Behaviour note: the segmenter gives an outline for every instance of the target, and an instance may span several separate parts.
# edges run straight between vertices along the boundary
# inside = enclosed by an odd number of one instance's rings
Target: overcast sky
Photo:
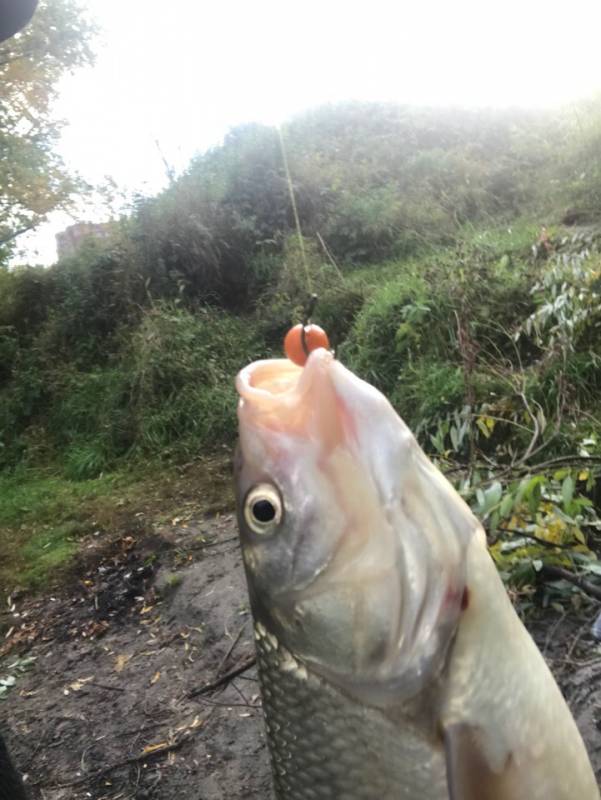
[[[81,4],[103,29],[96,42],[96,65],[64,79],[56,111],[67,121],[60,150],[69,166],[93,184],[109,175],[127,192],[154,193],[165,184],[165,169],[158,149],[177,171],[181,171],[194,153],[218,143],[229,127],[249,120],[277,123],[306,108],[332,101],[359,99],[435,105],[508,106],[542,107],[570,103],[601,88],[601,62],[598,40],[601,23],[600,0],[573,0],[569,3],[538,0],[442,0],[400,0],[385,2],[249,0],[81,0]],[[55,258],[54,233],[74,221],[63,215],[56,215],[25,242],[30,260],[48,264]],[[106,212],[89,208],[81,212],[83,219],[101,218]]]

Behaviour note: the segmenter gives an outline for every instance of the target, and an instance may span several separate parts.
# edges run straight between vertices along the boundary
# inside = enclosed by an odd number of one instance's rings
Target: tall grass
[[[93,365],[89,370],[60,367],[51,363],[45,366],[38,362],[19,372],[0,396],[0,442],[6,463],[59,460],[66,475],[76,480],[93,478],[114,467],[121,458],[130,455],[177,451],[182,455],[194,455],[209,451],[233,440],[236,431],[234,377],[244,363],[262,354],[256,333],[251,322],[204,306],[193,312],[167,303],[157,303],[143,313],[136,327],[121,333],[122,345],[106,365]],[[41,425],[32,425],[32,419],[40,419]]]

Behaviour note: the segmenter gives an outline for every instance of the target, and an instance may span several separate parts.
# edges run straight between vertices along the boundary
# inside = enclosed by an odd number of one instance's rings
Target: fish
[[[544,659],[514,609],[487,548],[485,531],[462,498],[421,449],[416,438],[381,392],[348,369],[328,350],[316,349],[301,368],[284,358],[250,363],[237,375],[239,438],[235,469],[238,527],[253,619],[258,669],[275,796],[283,800],[600,800],[597,782],[577,726]]]

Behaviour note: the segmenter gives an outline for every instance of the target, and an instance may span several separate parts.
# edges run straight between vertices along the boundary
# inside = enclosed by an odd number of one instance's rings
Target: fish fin
[[[482,731],[477,727],[462,722],[444,727],[444,741],[447,771],[447,778],[450,800],[517,800],[513,788],[515,776],[510,752],[503,768],[498,772],[492,768],[482,745]]]

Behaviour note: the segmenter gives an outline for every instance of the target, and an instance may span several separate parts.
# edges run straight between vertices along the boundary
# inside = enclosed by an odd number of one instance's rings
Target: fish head
[[[420,449],[413,435],[381,393],[347,369],[329,352],[322,349],[312,352],[303,369],[282,358],[256,362],[241,371],[237,378],[240,435],[236,470],[236,485],[239,529],[253,615],[279,643],[311,670],[374,704],[415,695],[442,670],[465,597],[465,549],[478,524],[462,500]]]

